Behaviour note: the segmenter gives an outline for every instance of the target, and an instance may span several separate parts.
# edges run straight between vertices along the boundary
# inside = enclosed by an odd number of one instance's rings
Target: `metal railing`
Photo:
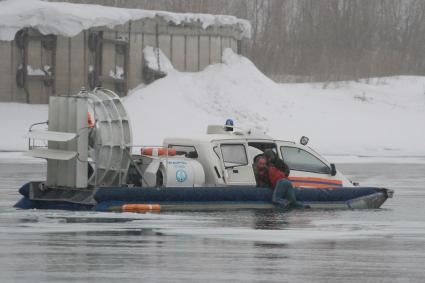
[[[37,148],[46,148],[49,146],[45,143],[44,145],[37,145],[36,143],[36,139],[28,138],[28,150],[31,150]],[[33,127],[41,125],[48,125],[48,121],[44,121],[46,122],[41,122],[35,123],[31,125],[30,126],[28,132],[29,132],[33,131]]]

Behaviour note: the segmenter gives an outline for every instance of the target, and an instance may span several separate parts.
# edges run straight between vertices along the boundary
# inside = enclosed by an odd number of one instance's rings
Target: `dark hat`
[[[264,156],[269,160],[274,161],[277,157],[276,153],[272,150],[270,149],[268,149],[264,151]]]

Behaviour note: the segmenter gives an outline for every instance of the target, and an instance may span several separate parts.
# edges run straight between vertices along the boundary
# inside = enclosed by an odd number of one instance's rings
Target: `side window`
[[[221,147],[222,154],[225,167],[234,167],[248,165],[248,160],[245,148],[245,146],[241,144],[222,144]]]
[[[169,145],[168,148],[171,148],[176,150],[176,154],[179,155],[184,155],[185,157],[192,158],[197,158],[198,156],[198,154],[194,146],[190,146],[174,145]]]
[[[261,155],[267,150],[271,150],[277,153],[277,147],[275,143],[255,142],[249,142],[248,145],[248,153],[251,159],[252,158],[253,159],[259,155]]]
[[[267,151],[266,150],[270,149],[277,153],[277,147],[275,143],[256,142],[250,142],[249,141],[248,146],[253,147],[263,152]]]
[[[291,170],[305,171],[309,172],[325,174],[329,174],[329,167],[324,163],[313,155],[306,151],[302,149],[294,147],[287,147],[281,146],[281,152],[285,163],[287,163]]]

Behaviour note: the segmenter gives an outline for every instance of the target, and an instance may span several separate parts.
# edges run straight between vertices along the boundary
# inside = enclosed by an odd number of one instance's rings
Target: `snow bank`
[[[4,1],[0,1],[0,40],[4,40],[9,41],[13,39],[17,31],[25,27],[32,27],[37,29],[43,34],[54,34],[72,37],[84,30],[93,27],[105,26],[111,28],[118,25],[123,24],[131,20],[139,20],[145,18],[149,18],[160,17],[167,21],[177,25],[187,23],[194,23],[199,22],[205,30],[208,26],[218,26],[237,25],[242,31],[244,37],[250,37],[251,32],[251,28],[250,24],[247,20],[239,19],[233,16],[221,15],[199,14],[184,13],[182,14],[160,11],[118,8],[97,5],[51,2],[47,2],[36,0],[8,0]]]
[[[197,136],[205,133],[207,124],[223,124],[227,118],[233,118],[238,126],[264,131],[277,138],[288,140],[298,140],[303,135],[310,136],[311,146],[326,154],[345,154],[375,156],[388,156],[425,155],[425,128],[422,124],[425,120],[425,77],[396,77],[357,82],[344,82],[329,84],[277,84],[261,73],[252,62],[228,49],[224,52],[223,63],[210,66],[198,73],[181,73],[176,71],[150,85],[136,89],[125,100],[125,104],[131,114],[135,144],[161,144],[163,138],[170,136]]]
[[[423,162],[425,155],[425,128],[423,124],[425,120],[425,77],[394,77],[355,82],[343,82],[328,84],[277,84],[265,76],[247,59],[234,53],[229,49],[224,52],[223,63],[209,66],[203,71],[196,73],[182,73],[175,70],[166,77],[151,84],[134,89],[124,102],[131,117],[135,145],[160,145],[165,137],[175,136],[184,137],[193,137],[205,134],[207,124],[223,124],[227,118],[233,118],[237,126],[266,132],[277,138],[287,140],[298,140],[303,135],[310,136],[310,146],[327,155],[332,155],[340,162],[346,159],[334,155],[349,155],[349,161],[365,156],[397,157],[420,156],[412,162]],[[5,133],[0,141],[0,150],[25,150],[27,141],[22,137],[31,123],[47,119],[47,106],[6,103],[0,103],[0,131]],[[381,162],[393,162],[394,158],[380,158]]]

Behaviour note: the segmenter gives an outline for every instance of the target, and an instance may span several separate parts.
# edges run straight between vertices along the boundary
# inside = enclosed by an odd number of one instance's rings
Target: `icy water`
[[[43,179],[45,168],[42,164],[11,163],[0,160],[0,282],[99,282],[135,281],[158,282],[313,282],[425,282],[425,164],[341,164],[337,167],[349,176],[363,184],[385,186],[395,190],[395,197],[387,201],[381,209],[375,210],[349,211],[326,210],[281,212],[248,210],[244,211],[194,212],[158,214],[130,214],[52,211],[29,211],[17,210],[11,207],[19,198],[17,190],[26,181]]]

